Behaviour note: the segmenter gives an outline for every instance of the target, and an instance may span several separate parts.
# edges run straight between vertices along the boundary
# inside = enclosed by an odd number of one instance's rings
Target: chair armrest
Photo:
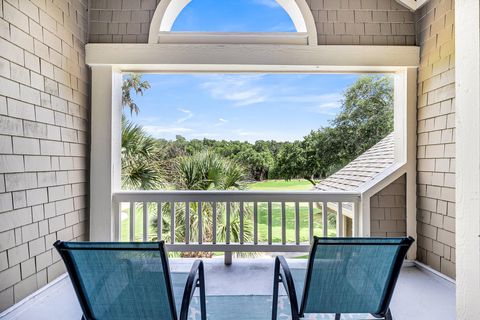
[[[180,320],[187,320],[190,303],[193,296],[196,288],[198,287],[200,288],[201,302],[201,308],[202,320],[206,319],[205,302],[205,285],[204,270],[203,261],[197,259],[192,266],[186,282],[181,307]]]
[[[275,262],[275,272],[278,272],[279,280],[283,285],[287,293],[290,302],[292,315],[294,320],[299,315],[299,311],[297,298],[295,286],[291,272],[287,262],[283,256],[277,256]],[[283,270],[283,277],[281,272]]]

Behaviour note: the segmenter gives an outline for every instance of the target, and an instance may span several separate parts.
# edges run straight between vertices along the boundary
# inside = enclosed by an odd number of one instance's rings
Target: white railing
[[[314,235],[321,236],[331,236],[358,235],[360,193],[352,192],[320,192],[316,191],[298,192],[234,191],[124,191],[113,194],[114,222],[114,233],[116,241],[142,241],[165,240],[170,251],[244,252],[297,252],[308,251],[310,242]]]

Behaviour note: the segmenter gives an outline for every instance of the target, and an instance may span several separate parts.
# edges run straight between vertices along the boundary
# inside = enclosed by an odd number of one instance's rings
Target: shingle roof
[[[394,163],[394,134],[391,133],[375,145],[362,154],[343,168],[320,182],[313,189],[324,191],[353,191],[372,179],[377,175]]]

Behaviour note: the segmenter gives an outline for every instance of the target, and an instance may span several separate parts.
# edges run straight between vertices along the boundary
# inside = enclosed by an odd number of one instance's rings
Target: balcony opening
[[[312,235],[335,236],[354,236],[354,218],[359,199],[356,190],[394,163],[394,149],[392,132],[394,127],[394,76],[387,74],[278,74],[125,74],[123,95],[122,184],[124,191],[117,196],[120,209],[120,240],[165,240],[173,251],[182,251],[181,256],[223,257],[222,244],[238,246],[247,251],[244,255],[262,256],[265,252],[283,250],[306,252]],[[190,253],[193,244],[204,248]],[[357,158],[357,163],[340,170]],[[306,253],[291,254],[300,258]],[[347,193],[336,197],[338,191]]]

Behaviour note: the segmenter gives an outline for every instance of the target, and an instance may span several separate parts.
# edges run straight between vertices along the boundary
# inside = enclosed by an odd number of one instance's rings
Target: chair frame
[[[160,255],[164,272],[165,282],[167,285],[167,293],[172,319],[177,320],[187,320],[190,303],[197,287],[199,288],[200,294],[201,319],[206,320],[206,304],[205,281],[203,261],[197,259],[193,264],[188,276],[185,287],[181,305],[180,316],[177,315],[167,255],[165,247],[164,241],[157,242],[158,248],[138,248],[118,247],[108,248],[100,246],[95,248],[95,244],[101,245],[107,243],[96,242],[88,243],[93,245],[87,248],[67,248],[64,241],[57,240],[53,245],[58,251],[64,262],[78,299],[83,313],[82,320],[93,320],[95,319],[89,306],[85,293],[82,289],[80,279],[74,268],[74,265],[70,255],[65,252],[72,250],[102,250],[125,251],[160,251]],[[142,244],[142,242],[134,242],[137,244]],[[129,241],[123,244],[131,244]],[[151,245],[153,243],[147,242]]]
[[[302,299],[301,303],[299,308],[295,286],[291,272],[286,259],[282,256],[276,257],[274,271],[273,293],[272,312],[272,320],[277,320],[277,315],[279,288],[279,284],[282,283],[290,302],[292,320],[298,320],[304,317],[304,313],[308,296],[313,269],[314,258],[318,245],[342,245],[341,243],[335,242],[322,242],[322,240],[340,240],[346,238],[323,238],[315,236],[310,252]],[[394,320],[389,307],[395,286],[406,254],[411,245],[414,241],[413,237],[402,238],[403,241],[400,244],[396,243],[365,243],[352,241],[344,244],[347,245],[394,245],[400,247],[396,260],[394,263],[383,300],[380,308],[380,312],[372,315],[376,318],[382,318],[386,320]],[[341,314],[336,312],[334,320],[340,320]],[[367,238],[371,240],[383,240],[386,238]],[[283,269],[284,277],[280,273]]]

